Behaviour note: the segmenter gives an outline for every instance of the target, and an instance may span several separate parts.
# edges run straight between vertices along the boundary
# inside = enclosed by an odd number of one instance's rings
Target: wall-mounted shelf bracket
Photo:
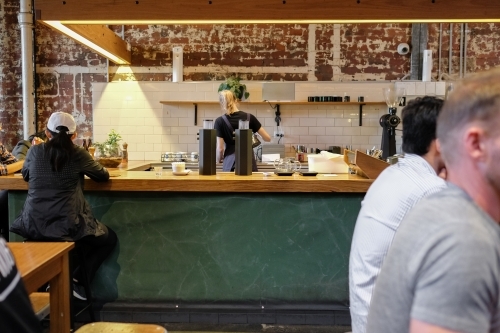
[[[276,104],[275,107],[275,117],[276,115],[275,119],[277,126],[280,126],[281,119],[280,115],[281,117],[280,108],[280,104]]]
[[[197,103],[193,103],[194,105],[194,125],[197,126],[197,117],[198,109],[198,105]]]

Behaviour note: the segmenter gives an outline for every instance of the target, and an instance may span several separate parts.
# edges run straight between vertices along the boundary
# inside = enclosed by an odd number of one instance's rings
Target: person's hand
[[[44,142],[44,140],[42,140],[42,139],[38,137],[34,137],[31,143],[33,145],[37,145]]]

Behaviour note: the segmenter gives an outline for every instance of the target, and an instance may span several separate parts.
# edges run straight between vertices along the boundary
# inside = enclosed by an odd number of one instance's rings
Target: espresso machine
[[[395,134],[396,128],[400,123],[401,119],[397,115],[397,107],[402,99],[405,95],[405,88],[399,88],[391,87],[389,88],[383,88],[383,92],[386,103],[388,107],[388,113],[384,115],[380,118],[379,122],[383,129],[381,145],[382,155],[382,159],[385,160],[390,156],[396,154],[396,145]]]

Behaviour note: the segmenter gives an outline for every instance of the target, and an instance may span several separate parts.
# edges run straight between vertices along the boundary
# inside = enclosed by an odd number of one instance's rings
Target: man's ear
[[[484,157],[486,152],[485,149],[485,144],[486,134],[483,128],[476,126],[471,126],[465,130],[463,136],[464,146],[465,152],[475,160],[482,160]]]
[[[49,140],[50,139],[52,138],[52,134],[46,129],[45,130],[45,134]]]
[[[71,140],[74,140],[76,138],[77,134],[76,130],[72,135],[71,138]]]

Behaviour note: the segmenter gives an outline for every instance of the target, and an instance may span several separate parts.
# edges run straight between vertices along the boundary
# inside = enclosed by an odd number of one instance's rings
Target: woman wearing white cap
[[[55,112],[50,116],[45,133],[49,139],[48,141],[31,147],[28,151],[24,165],[21,172],[24,180],[29,182],[28,195],[21,213],[14,222],[10,230],[30,240],[49,240],[74,241],[79,242],[83,246],[88,268],[89,280],[91,282],[100,265],[112,251],[117,241],[116,235],[112,230],[96,220],[92,213],[91,208],[83,194],[83,183],[85,175],[97,182],[107,181],[110,177],[107,169],[95,161],[85,149],[76,145],[72,141],[76,135],[76,123],[70,114],[62,112]],[[81,279],[78,267],[74,273],[74,297],[85,300],[84,288],[78,283]]]

